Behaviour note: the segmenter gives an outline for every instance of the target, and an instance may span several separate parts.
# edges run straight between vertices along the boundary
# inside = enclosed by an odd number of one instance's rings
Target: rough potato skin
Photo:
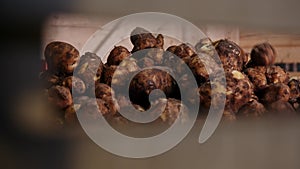
[[[132,53],[136,52],[137,51],[149,48],[159,48],[163,49],[164,39],[163,41],[163,37],[160,33],[156,38],[148,31],[143,28],[137,27],[131,32],[131,36],[130,39],[132,43],[134,46],[131,52]]]
[[[240,71],[243,69],[244,65],[244,61],[245,55],[243,50],[235,43],[226,39],[222,39],[213,43],[222,63],[225,70],[225,71],[236,70]]]
[[[125,109],[130,106],[132,105],[134,107],[138,110],[142,112],[145,111],[142,107],[136,104],[132,104],[132,103],[129,98],[128,98],[123,95],[117,95],[119,96],[115,96],[117,97],[116,100],[118,104],[120,109]]]
[[[207,82],[203,84],[199,87],[200,103],[200,104],[206,108],[210,108],[211,104],[212,104],[214,103],[211,103],[212,93],[211,83],[209,82]]]
[[[114,73],[118,66],[114,65],[108,66],[109,65],[105,65],[104,68],[101,78],[100,82],[104,83],[110,86],[112,81],[112,76],[113,78]]]
[[[67,77],[63,80],[62,85],[66,87],[70,90],[72,94],[77,94],[75,95],[84,94],[86,90],[86,88],[85,83],[79,78],[75,76],[69,76]]]
[[[105,67],[100,82],[107,84],[110,86],[113,84],[118,87],[121,87],[125,85],[125,82],[127,82],[132,74],[140,70],[140,67],[139,67],[136,59],[132,57],[123,60],[121,64],[117,66],[115,65],[110,65],[112,66],[105,65]]]
[[[255,45],[251,51],[251,66],[268,66],[273,65],[277,56],[276,52],[272,45],[266,42],[264,43],[263,43]]]
[[[182,78],[187,72],[188,71],[192,70],[195,75],[195,77],[199,83],[206,80],[208,77],[208,75],[203,63],[199,60],[199,62],[195,59],[195,60],[190,66],[189,63],[191,62],[191,58],[197,58],[198,58],[192,46],[188,44],[183,43],[179,45],[170,46],[164,54],[163,59],[163,65],[170,67],[173,71],[176,77],[178,78]],[[199,73],[198,76],[194,73]],[[197,68],[198,69],[193,69],[193,68]]]
[[[140,70],[140,68],[137,64],[137,60],[133,58],[129,58],[129,59],[124,60],[119,66],[114,73],[114,76],[112,80],[112,84],[115,84],[117,86],[121,86],[121,87],[125,85],[125,81],[126,83],[131,77],[131,75]]]
[[[227,108],[232,110],[231,111],[235,113],[244,105],[250,101],[251,97],[253,94],[253,85],[247,77],[246,75],[238,71],[234,70],[233,71],[226,73],[227,93],[227,98],[226,98],[228,102],[227,101],[226,107],[229,107]]]
[[[153,105],[153,111],[155,112],[149,112],[155,114],[158,112],[162,112],[161,113],[157,120],[154,121],[160,123],[171,125],[176,121],[177,117],[178,119],[177,123],[178,122],[182,124],[189,120],[189,111],[187,107],[183,104],[182,104],[180,100],[177,100],[173,98],[168,98],[170,99],[160,99],[156,101]],[[165,103],[166,105],[165,109],[163,109],[163,106]],[[180,113],[181,110],[181,115]]]
[[[198,84],[204,83],[205,82],[209,79],[209,75],[205,66],[203,62],[203,59],[201,59],[197,56],[191,58],[188,64],[193,73],[197,80]]]
[[[268,67],[266,71],[266,76],[269,84],[276,83],[282,83],[287,84],[289,80],[289,76],[288,73],[279,66],[270,66],[272,67]]]
[[[118,105],[113,102],[111,97],[107,97],[104,99],[96,98],[82,97],[78,99],[80,100],[74,101],[77,103],[73,105],[76,105],[80,103],[81,103],[79,109],[78,107],[80,113],[83,113],[81,117],[83,117],[85,121],[86,120],[96,120],[102,117],[99,116],[109,117],[113,116],[117,113],[118,109]]]
[[[170,74],[165,71],[157,69],[145,69],[137,74],[132,80],[130,84],[129,93],[130,91],[130,98],[133,103],[138,104],[147,109],[150,105],[149,100],[148,102],[148,97],[152,90],[156,89],[160,89],[161,90],[165,93],[167,97],[171,96],[173,91],[174,85],[174,81]]]
[[[97,55],[93,53],[87,52],[80,58],[80,61],[77,70],[77,76],[83,80],[84,81],[87,88],[94,86],[94,83],[100,79],[103,69],[104,66],[101,60]]]
[[[146,55],[146,57],[150,58],[154,61],[155,65],[159,65],[162,64],[164,52],[164,50],[159,48],[160,49],[154,48],[152,49],[148,49],[148,51]]]
[[[126,48],[122,46],[115,46],[113,50],[110,53],[107,59],[107,65],[119,65],[124,59],[129,57],[131,55],[127,48]]]
[[[104,99],[110,97],[114,97],[114,92],[109,85],[101,83],[95,83],[95,94],[96,98]]]
[[[247,76],[248,74],[248,77],[253,84],[254,86],[254,91],[257,92],[258,92],[266,87],[267,87],[268,83],[267,78],[265,74],[266,72],[266,68],[264,67],[254,67],[252,68],[248,68],[244,71]]]
[[[177,46],[175,45],[173,46],[169,46],[171,47],[167,48],[167,51],[172,53],[176,55],[177,56],[182,59],[188,57],[190,57],[196,54],[194,50],[193,50],[191,45],[183,43]]]
[[[200,112],[203,113],[207,113],[207,111],[211,106],[216,108],[219,107],[220,104],[225,93],[226,94],[227,94],[227,89],[222,87],[218,82],[216,83],[211,82],[207,82],[203,84],[198,89],[200,97],[200,105],[201,103]],[[223,112],[223,119],[228,120],[236,120],[236,117],[235,112],[233,112],[229,105],[230,101],[230,97],[229,97],[226,95],[225,102],[225,108]],[[213,92],[212,87],[213,86],[215,90],[215,92]],[[215,97],[215,99],[213,102],[212,97]]]
[[[194,78],[193,76],[189,76],[188,74],[184,74],[179,78],[177,82],[178,86],[178,88],[181,88],[177,90],[182,93],[175,94],[181,96],[181,99],[185,105],[190,106],[192,106],[199,103],[199,100],[198,100],[200,97],[197,85],[196,87],[192,87],[191,84],[193,82]],[[183,99],[184,98],[186,99]]]
[[[297,102],[298,102],[300,95],[300,85],[299,81],[295,79],[291,79],[288,84],[288,85],[290,89],[290,97],[289,102],[293,104]]]
[[[156,48],[163,49],[164,43],[164,38],[162,34],[158,34],[156,38]]]
[[[195,45],[195,49],[198,55],[199,54],[203,55],[203,54],[207,55],[212,58],[213,58],[216,63],[219,64],[221,63],[220,59],[218,55],[218,53],[215,48],[213,44],[213,43],[210,38],[204,38],[202,39]]]
[[[277,84],[272,84],[267,87],[261,91],[258,95],[258,98],[259,96],[261,102],[266,105],[269,104],[270,104],[279,100],[286,102],[288,102],[288,101],[290,97],[290,88],[286,85],[282,83],[275,83]]]
[[[202,38],[204,39],[200,39],[200,40],[195,46],[196,51],[199,53],[199,52],[209,54],[207,55],[212,56],[217,53],[216,52],[216,51],[212,43],[213,43],[211,39],[209,38]]]
[[[77,64],[79,57],[79,52],[75,47],[70,44],[69,44],[65,42],[55,41],[48,44],[45,49],[44,54],[47,64],[49,71],[50,71],[55,74],[71,75],[76,67],[78,63]]]
[[[210,77],[211,78],[215,78],[216,76],[220,71],[218,68],[220,68],[220,67],[214,59],[210,57],[203,57],[196,55],[195,55],[191,57],[188,63],[189,68],[191,69],[199,85],[200,85],[203,83],[208,81]]]
[[[161,65],[163,60],[164,50],[155,48],[149,48],[151,49],[147,49],[140,51],[136,52],[131,56],[134,58],[138,61],[137,63],[139,67],[144,68],[152,66],[157,66]]]
[[[100,83],[96,83],[95,86],[95,95],[98,100],[97,99],[98,104],[103,103],[104,106],[110,111],[111,111],[111,114],[115,114],[116,113],[119,106],[118,105],[115,101],[115,93],[113,89],[109,86],[106,84]]]
[[[51,87],[48,92],[49,96],[50,103],[51,102],[55,104],[58,108],[63,109],[71,105],[73,102],[71,93],[69,89],[65,87],[56,85]]]
[[[144,58],[140,58],[137,63],[138,65],[138,66],[146,68],[149,67],[155,66],[156,64],[154,60],[152,58],[148,57],[142,57]]]
[[[179,46],[172,46],[168,48],[166,52],[164,52],[163,59],[162,63],[164,64],[162,65],[172,68],[173,71],[177,77],[180,77],[188,72],[187,71],[186,69],[189,67],[187,67],[190,60],[190,56],[188,55],[186,55],[186,52],[182,52],[185,53],[184,55],[178,55],[178,52],[176,55],[176,51],[175,48],[182,48]],[[174,50],[172,49],[173,47],[174,49]]]
[[[211,85],[215,87],[216,91],[215,92],[216,98],[221,98],[221,93],[226,93],[226,100],[225,105],[224,116],[230,117],[228,118],[231,119],[235,119],[235,113],[237,113],[239,109],[250,101],[253,94],[253,86],[249,79],[248,79],[246,75],[236,70],[233,70],[229,72],[226,72],[225,77],[226,75],[226,89],[221,88],[219,83],[215,83],[207,82],[202,85],[199,87],[200,99],[201,105],[202,105],[207,108],[211,106],[217,106],[221,102],[217,101],[215,103],[211,103],[212,91]]]
[[[102,115],[107,115],[105,116],[112,115],[113,115],[117,113],[118,109],[117,107],[119,107],[115,105],[112,99],[113,98],[107,98],[105,99],[96,99],[97,101],[98,107]]]

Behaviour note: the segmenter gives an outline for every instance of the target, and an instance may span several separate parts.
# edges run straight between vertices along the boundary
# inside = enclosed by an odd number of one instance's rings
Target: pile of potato
[[[222,86],[216,81],[212,82],[210,78],[222,78],[219,73],[223,72],[215,68],[220,64],[223,68],[226,76],[219,80],[226,81],[226,88],[219,91],[227,94],[224,112],[224,118],[232,120],[242,117],[259,117],[268,114],[296,114],[299,106],[300,96],[300,84],[298,80],[290,77],[282,68],[274,65],[276,57],[276,50],[268,43],[264,43],[254,46],[251,53],[247,53],[235,43],[227,39],[223,39],[213,42],[208,38],[200,40],[195,46],[185,43],[171,46],[164,50],[164,37],[160,34],[155,37],[152,33],[142,28],[136,28],[131,33],[130,40],[134,46],[131,51],[122,46],[115,46],[110,53],[106,61],[101,60],[96,54],[87,52],[80,57],[77,49],[68,43],[55,41],[48,44],[44,51],[48,69],[40,74],[40,78],[47,95],[48,101],[61,112],[58,118],[63,123],[77,123],[76,111],[81,109],[85,118],[92,119],[100,118],[98,112],[91,107],[96,104],[102,115],[110,122],[125,123],[130,122],[119,113],[120,109],[125,110],[131,105],[140,112],[150,109],[149,114],[154,116],[157,112],[162,113],[154,122],[162,122],[171,125],[179,115],[178,121],[183,122],[189,119],[189,105],[196,104],[192,97],[185,102],[180,101],[182,96],[187,96],[191,93],[197,93],[200,100],[200,112],[218,104],[211,102],[212,93],[212,86]],[[166,98],[159,98],[155,101],[149,102],[149,94],[156,89],[161,89],[165,94]],[[187,65],[195,77],[188,77],[183,69],[182,64]],[[192,78],[196,78],[198,89],[188,88]],[[132,77],[128,90],[124,91],[125,81]],[[151,66],[164,67],[164,69],[155,68],[143,69]],[[179,89],[179,82],[184,87]],[[112,91],[111,85],[117,86]],[[214,92],[218,99],[218,91]],[[180,60],[173,59],[176,55]],[[125,96],[129,91],[129,98]],[[137,116],[142,115],[137,112]],[[176,76],[177,82],[173,76]],[[166,105],[165,109],[161,108]]]

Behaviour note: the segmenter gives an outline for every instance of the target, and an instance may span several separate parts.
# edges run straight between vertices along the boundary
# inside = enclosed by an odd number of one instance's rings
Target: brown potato
[[[151,33],[143,28],[137,27],[131,32],[131,36],[130,39],[132,43],[134,46],[131,52],[133,53],[137,51],[149,48],[159,48],[163,49],[164,39],[163,41],[163,37],[160,33],[156,38]]]
[[[183,43],[177,46],[176,45],[174,46],[170,46],[167,50],[167,51],[172,53],[176,55],[177,56],[182,59],[187,57],[191,57],[196,54],[194,50],[192,49],[193,47],[188,44]]]
[[[260,92],[258,96],[263,104],[268,105],[266,104],[270,104],[279,100],[286,102],[288,102],[290,97],[290,88],[286,85],[282,83],[275,83],[277,84],[272,84],[267,87]]]
[[[51,87],[48,92],[49,96],[49,98],[50,102],[51,102],[58,107],[58,108],[63,109],[71,105],[72,105],[73,102],[71,93],[69,89],[65,87],[56,85]]]
[[[272,67],[268,67],[266,71],[266,76],[269,84],[276,83],[282,83],[287,84],[289,80],[289,76],[287,72],[280,67],[278,66],[270,66]]]
[[[100,81],[101,82],[106,84],[110,86],[111,84],[111,83],[114,73],[118,66],[114,65],[108,66],[109,65],[105,65],[104,68]]]
[[[87,88],[94,86],[94,83],[100,79],[103,69],[103,64],[101,60],[97,55],[93,53],[87,52],[80,58],[80,60],[77,70],[76,75],[84,81]]]
[[[248,77],[253,84],[254,86],[254,91],[257,92],[258,92],[266,87],[267,87],[268,83],[267,78],[265,74],[266,72],[266,68],[261,66],[257,67],[248,68],[244,71],[247,76],[248,74]]]
[[[251,52],[251,66],[268,66],[273,65],[277,56],[275,49],[272,46],[272,45],[266,42],[264,43],[258,44],[254,46]]]
[[[221,66],[217,64],[213,58],[205,56],[206,57],[201,57],[197,55],[195,55],[191,57],[188,63],[189,68],[191,69],[199,85],[200,85],[203,83],[208,81],[210,77],[211,78],[214,78],[220,71]]]
[[[145,49],[145,50],[134,53],[132,56],[134,58],[138,61],[137,63],[139,67],[144,68],[152,66],[158,66],[162,64],[164,52],[162,49],[152,48],[148,49]]]
[[[148,98],[148,97],[152,90],[156,89],[160,89],[161,90],[165,93],[167,97],[169,97],[174,93],[173,89],[174,89],[175,82],[171,75],[165,71],[158,69],[145,69],[137,74],[132,80],[130,84],[129,92],[131,101],[136,104],[138,104],[145,108],[145,109],[149,108],[150,104]]]
[[[96,120],[102,117],[99,116],[109,117],[113,116],[117,113],[118,109],[118,105],[113,102],[113,98],[111,97],[106,97],[105,99],[95,98],[89,98],[83,101],[80,107],[80,111],[78,112],[82,113],[81,117],[85,119],[83,120]]]
[[[114,97],[114,92],[111,88],[111,87],[106,84],[100,83],[95,83],[95,95],[97,98],[104,99],[108,97]]]
[[[162,65],[171,68],[177,77],[181,77],[183,75],[187,73],[188,66],[189,60],[190,62],[190,57],[186,50],[185,52],[184,52],[180,50],[184,50],[182,47],[182,45],[178,46],[172,46],[168,48],[166,52],[164,52],[163,58]],[[190,48],[187,45],[186,48],[188,51]],[[178,50],[175,49],[178,48]],[[185,44],[183,44],[184,45],[185,47]],[[187,49],[188,47],[189,49]],[[177,53],[178,52],[180,53]]]
[[[289,102],[293,104],[298,102],[300,95],[300,85],[299,81],[295,79],[291,79],[288,84],[288,85],[290,88],[290,95]]]
[[[106,84],[110,86],[113,84],[118,87],[123,87],[128,80],[131,80],[129,79],[128,79],[132,74],[140,70],[140,68],[137,64],[137,60],[135,58],[131,57],[130,58],[123,60],[121,64],[117,66],[115,65],[107,66],[106,64],[105,66],[102,77],[100,81],[101,82]]]
[[[86,90],[86,88],[85,83],[79,78],[75,76],[69,76],[67,77],[63,80],[62,85],[66,87],[70,90],[72,94],[77,94],[75,95],[84,94]]]
[[[240,71],[242,70],[244,66],[245,54],[243,50],[235,43],[226,39],[222,39],[213,43],[222,63],[225,70],[236,70]]]
[[[218,53],[215,48],[213,44],[213,43],[210,38],[205,38],[201,39],[195,46],[195,49],[198,55],[201,54],[201,55],[205,54],[214,59],[215,62],[219,64],[220,62],[221,64],[220,59],[218,55]]]
[[[70,44],[69,44],[65,42],[55,41],[50,43],[46,46],[45,51],[44,53],[47,64],[49,71],[53,72],[55,74],[71,75],[76,67],[78,63],[79,56],[79,52],[75,47]]]
[[[234,114],[238,112],[239,109],[250,101],[253,94],[253,86],[249,79],[248,80],[247,76],[240,72],[236,70],[232,70],[234,71],[227,72],[226,75],[226,84],[227,82],[226,89],[221,87],[223,86],[218,83],[207,82],[200,86],[199,88],[200,98],[200,102],[204,107],[208,108],[211,106],[218,106],[221,102],[217,100],[221,98],[222,94],[226,93],[226,101],[225,105],[224,116],[227,116],[231,118],[229,119],[235,119],[235,118]],[[214,94],[216,95],[217,101],[213,103],[211,103],[212,91],[212,87],[210,86],[213,86],[216,90]]]
[[[178,119],[177,123],[178,122],[182,124],[189,120],[189,111],[187,107],[183,104],[182,104],[180,100],[172,99],[174,98],[171,98],[167,99],[160,99],[153,103],[153,111],[155,112],[149,112],[154,114],[158,112],[160,112],[161,113],[159,117],[155,121],[155,122],[162,123],[169,125],[171,125]],[[165,109],[163,109],[163,106],[165,103],[166,105]]]
[[[127,48],[126,48],[122,46],[115,46],[113,50],[110,53],[107,59],[107,65],[119,65],[122,61],[130,56],[130,53]]]

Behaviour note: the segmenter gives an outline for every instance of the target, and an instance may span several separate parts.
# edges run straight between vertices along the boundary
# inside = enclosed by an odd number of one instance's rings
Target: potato
[[[50,43],[46,46],[45,51],[44,53],[47,64],[49,71],[50,71],[55,74],[68,75],[72,75],[72,74],[78,63],[79,57],[79,52],[75,47],[70,44],[69,44],[65,42],[55,41]]]
[[[255,45],[251,51],[251,65],[254,66],[268,66],[273,65],[277,56],[276,52],[272,45],[266,42],[264,43],[263,43]]]
[[[107,59],[107,65],[119,65],[123,60],[127,58],[131,55],[127,48],[126,48],[122,46],[115,46],[113,50],[110,53]]]
[[[243,50],[235,43],[226,39],[222,39],[213,43],[225,70],[235,70],[242,71],[242,70],[244,66],[245,54]]]
[[[163,49],[164,42],[163,37],[160,33],[156,38],[148,31],[143,28],[137,27],[131,33],[131,35],[130,39],[132,43],[134,46],[131,52],[133,53],[137,51],[149,48],[159,48]]]
[[[138,104],[145,108],[145,109],[149,108],[150,104],[149,100],[148,99],[149,94],[155,89],[159,89],[163,91],[167,97],[169,97],[173,95],[171,94],[176,92],[174,90],[175,82],[171,75],[167,72],[163,70],[157,69],[145,69],[137,74],[131,81],[129,90],[130,98],[131,99],[133,103]]]

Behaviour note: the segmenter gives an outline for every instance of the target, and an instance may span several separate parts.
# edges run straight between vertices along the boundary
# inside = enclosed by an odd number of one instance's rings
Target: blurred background
[[[255,0],[242,2],[237,0],[217,1],[182,1],[176,2],[168,0],[162,2],[157,0],[147,1],[126,0],[122,1],[71,0],[61,1],[56,0],[48,1],[27,0],[29,1],[4,0],[0,1],[1,24],[1,49],[2,53],[1,62],[1,97],[0,129],[1,133],[0,142],[0,168],[60,168],[65,169],[122,168],[227,168],[300,168],[300,122],[299,118],[288,119],[258,120],[221,124],[213,136],[204,144],[198,144],[197,140],[204,121],[199,121],[185,140],[172,150],[156,157],[145,159],[127,159],[113,155],[103,150],[90,140],[80,127],[70,129],[58,128],[48,125],[47,117],[43,112],[44,108],[35,92],[39,88],[38,75],[42,68],[43,51],[46,44],[54,40],[59,40],[69,42],[79,49],[92,34],[102,26],[111,21],[122,16],[138,12],[161,12],[173,14],[183,18],[196,25],[213,40],[221,38],[227,38],[236,42],[249,53],[255,44],[267,41],[274,45],[278,53],[276,63],[285,68],[293,75],[299,75],[300,69],[300,22],[299,1],[293,0],[282,1],[278,0],[272,0],[261,1]]]

